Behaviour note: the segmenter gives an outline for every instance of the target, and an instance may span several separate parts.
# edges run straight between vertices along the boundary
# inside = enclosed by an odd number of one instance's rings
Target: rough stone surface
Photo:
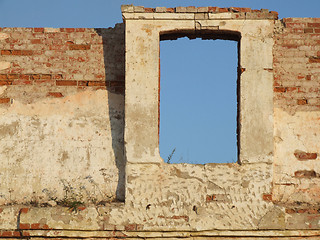
[[[29,238],[90,239],[94,238],[117,239],[249,239],[318,239],[320,235],[320,193],[319,136],[320,19],[292,18],[277,20],[277,13],[264,9],[203,7],[151,8],[127,5],[122,7],[124,23],[108,29],[56,28],[0,28],[0,192],[0,237],[4,239]],[[165,164],[159,155],[158,143],[159,39],[175,39],[182,35],[186,36],[239,41],[239,57],[240,141],[239,164]]]

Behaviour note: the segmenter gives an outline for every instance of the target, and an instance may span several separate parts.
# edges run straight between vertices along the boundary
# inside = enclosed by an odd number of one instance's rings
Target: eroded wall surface
[[[83,202],[97,202],[124,198],[123,116],[124,111],[124,26],[121,24],[109,29],[61,29],[39,28],[2,28],[0,34],[1,63],[0,84],[0,133],[1,137],[0,158],[0,204],[45,204],[54,205],[62,201],[76,200]]]
[[[122,9],[125,23],[106,29],[2,28],[0,34],[0,136],[0,237],[46,238],[165,239],[267,239],[316,239],[320,236],[319,226],[318,153],[319,111],[318,82],[320,74],[320,19],[289,19],[277,20],[277,13],[266,10],[252,10],[247,8],[185,7],[152,9],[125,5]],[[182,32],[199,36],[203,34],[237,34],[239,43],[240,125],[240,164],[167,164],[160,158],[158,150],[158,119],[159,43],[161,35]]]
[[[286,211],[291,228],[319,228],[319,166],[319,118],[319,94],[320,64],[320,20],[308,18],[289,18],[283,20],[283,28],[274,36],[276,43],[274,50],[274,100],[275,106],[274,110],[275,124],[274,134],[275,142],[275,152],[273,186],[273,193],[274,201],[286,207]]]

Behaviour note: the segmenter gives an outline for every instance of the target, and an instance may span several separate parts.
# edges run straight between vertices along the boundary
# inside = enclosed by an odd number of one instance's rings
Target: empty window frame
[[[196,164],[215,163],[230,163],[238,161],[238,130],[237,117],[238,113],[237,76],[238,59],[237,50],[239,35],[226,35],[219,33],[208,33],[201,37],[208,41],[198,38],[191,40],[184,38],[177,38],[184,35],[161,35],[162,40],[178,39],[174,41],[160,41],[160,62],[161,66],[160,93],[160,155],[167,163],[192,163]],[[212,39],[221,38],[236,41],[218,40],[212,41]],[[188,35],[192,38],[196,37]]]

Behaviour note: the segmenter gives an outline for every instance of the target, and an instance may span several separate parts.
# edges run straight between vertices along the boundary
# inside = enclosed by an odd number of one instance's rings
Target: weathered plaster
[[[271,237],[277,239],[318,239],[320,234],[319,197],[320,174],[318,137],[319,127],[319,45],[318,40],[319,19],[286,19],[279,21],[276,13],[265,10],[253,11],[249,9],[178,7],[174,9],[161,8],[151,9],[133,6],[122,6],[125,23],[108,29],[1,28],[0,37],[0,167],[0,238],[44,238],[177,239],[265,239]],[[158,136],[159,42],[162,36],[171,39],[181,36],[230,39],[239,41],[239,104],[240,164],[165,164],[159,155]]]
[[[13,99],[9,107],[1,108],[0,112],[2,116],[0,125],[1,147],[0,156],[1,160],[0,187],[0,204],[33,202],[37,204],[45,203],[51,200],[60,201],[65,198],[74,198],[83,202],[97,202],[115,199],[117,187],[123,190],[124,185],[118,187],[118,168],[115,161],[123,162],[123,158],[115,160],[115,156],[122,156],[121,141],[123,107],[123,97],[103,90],[96,91],[85,91],[60,98],[39,100],[29,104]],[[118,146],[114,147],[114,141],[119,142]]]

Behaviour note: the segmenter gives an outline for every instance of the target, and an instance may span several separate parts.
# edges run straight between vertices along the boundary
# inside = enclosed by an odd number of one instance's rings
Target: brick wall
[[[119,24],[114,28],[105,29],[63,28],[0,28],[1,38],[1,43],[0,61],[6,62],[10,63],[10,67],[0,72],[0,85],[15,86],[46,86],[51,90],[55,89],[60,90],[59,86],[77,87],[78,90],[90,87],[94,89],[107,89],[112,92],[124,94],[124,40],[123,25]],[[60,94],[51,94],[49,90],[47,93],[42,92],[45,96],[56,97],[63,96]],[[7,97],[15,97],[13,94]],[[2,99],[6,99],[5,95]]]
[[[318,228],[318,206],[320,198],[319,177],[320,168],[319,161],[319,123],[320,97],[319,93],[320,87],[319,83],[320,77],[320,18],[288,18],[282,20],[283,28],[275,34],[274,38],[275,42],[274,51],[274,95],[275,117],[275,151],[273,196],[276,202],[287,207],[286,213],[290,215],[291,223],[289,224],[291,228],[303,227]],[[306,219],[312,219],[307,225]]]
[[[320,102],[319,94],[320,87],[319,83],[320,75],[319,67],[320,59],[320,19],[302,18],[288,18],[282,20],[285,27],[280,33],[276,34],[274,38],[275,42],[274,53],[274,67],[275,73],[274,78],[275,106],[285,109],[289,109],[300,111],[304,111],[319,110]]]

